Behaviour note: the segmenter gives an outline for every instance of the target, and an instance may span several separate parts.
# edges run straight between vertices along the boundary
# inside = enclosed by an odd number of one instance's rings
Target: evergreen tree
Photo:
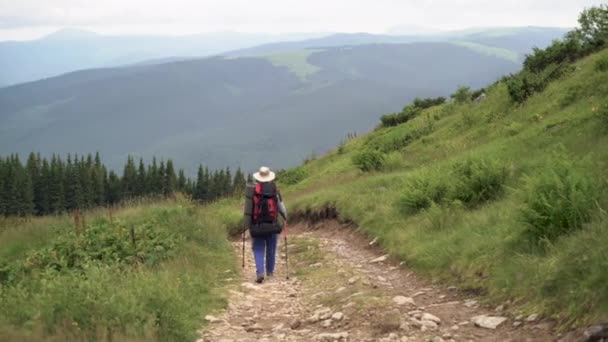
[[[91,172],[93,198],[93,205],[100,206],[106,203],[105,192],[105,174],[106,172],[105,167],[102,163],[98,151],[95,156],[94,165]]]
[[[57,156],[53,155],[51,160],[50,169],[50,181],[48,185],[48,192],[50,212],[55,213],[60,213],[64,211],[66,206],[65,200],[64,183],[64,166],[62,160]]]
[[[167,162],[164,172],[164,185],[163,187],[164,191],[164,195],[167,196],[171,195],[176,191],[177,183],[177,177],[175,173],[175,171],[172,160],[170,158]]]
[[[222,196],[225,196],[233,193],[232,181],[233,181],[230,168],[228,167],[227,167],[222,180]]]
[[[94,205],[95,199],[95,195],[93,189],[93,174],[92,176],[93,163],[91,154],[88,154],[86,161],[82,155],[78,168],[79,179],[83,195],[83,208],[90,208]]]
[[[29,175],[32,185],[33,190],[34,212],[39,214],[41,211],[41,203],[43,195],[43,184],[41,178],[41,163],[40,156],[32,152],[29,155],[28,159],[26,163],[26,170]]]
[[[146,195],[148,193],[146,176],[146,169],[144,163],[143,158],[140,158],[137,176],[137,194],[140,196]]]
[[[39,182],[38,186],[34,188],[35,197],[37,214],[42,215],[46,215],[51,213],[50,196],[50,185],[52,181],[51,169],[49,163],[46,158],[44,158],[41,165]]]
[[[135,168],[134,160],[132,156],[128,156],[127,162],[124,167],[122,181],[121,179],[122,198],[131,198],[136,196],[137,192],[137,184],[138,180],[136,166]]]
[[[107,183],[105,185],[106,193],[106,197],[108,204],[112,204],[111,205],[119,203],[121,199],[121,194],[125,193],[121,190],[121,182],[118,176],[113,172],[115,171],[110,171],[107,179]]]
[[[165,164],[163,160],[162,159],[159,165],[158,172],[155,181],[155,188],[154,195],[164,194],[165,192],[164,185],[165,187],[165,181],[164,183],[165,175]]]
[[[13,154],[7,159],[6,174],[6,178],[4,186],[5,206],[5,215],[10,216],[14,216],[18,215],[20,206],[19,201],[18,187],[17,180],[17,165],[19,161]]]
[[[26,168],[22,167],[19,162],[17,166],[17,180],[16,182],[18,194],[18,201],[19,205],[17,214],[20,216],[30,216],[34,214],[34,193],[32,181],[30,176]]]
[[[245,182],[245,176],[242,171],[240,167],[239,167],[235,173],[234,178],[232,182],[232,185],[233,193],[237,194],[241,194],[244,193],[246,185]]]
[[[206,196],[204,186],[204,173],[202,165],[199,165],[198,171],[197,174],[197,179],[193,196],[193,198],[200,201],[204,201]]]
[[[79,165],[78,158],[76,155],[73,163],[70,155],[68,153],[64,174],[65,205],[65,209],[69,211],[76,209],[84,208],[84,202],[82,189],[80,180],[79,169],[78,171]]]
[[[187,180],[183,169],[180,169],[178,173],[179,173],[177,183],[177,191],[184,193],[187,193]]]
[[[1,216],[6,215],[6,200],[7,196],[5,192],[5,184],[7,181],[8,177],[6,164],[3,158],[0,155],[0,214]]]

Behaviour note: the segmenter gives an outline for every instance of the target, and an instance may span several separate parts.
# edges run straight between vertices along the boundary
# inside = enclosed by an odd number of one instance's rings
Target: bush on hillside
[[[474,206],[497,198],[504,193],[504,186],[507,180],[509,172],[507,165],[495,159],[487,158],[473,158],[475,157],[453,164],[451,175],[454,185],[454,193],[453,198],[462,202],[470,206]]]
[[[361,171],[366,172],[376,171],[381,169],[384,165],[386,160],[384,153],[380,151],[372,149],[366,149],[352,156],[352,161],[354,165],[358,167]]]
[[[445,103],[446,99],[445,97],[438,97],[436,98],[415,98],[413,102],[414,107],[424,109],[443,104]]]
[[[406,214],[416,213],[421,210],[430,208],[434,203],[439,204],[443,203],[449,196],[451,191],[450,187],[450,183],[441,170],[434,170],[434,171],[422,174],[418,174],[409,179],[399,200],[399,206],[402,212]]]
[[[418,115],[422,110],[428,108],[445,103],[446,99],[443,97],[436,98],[428,98],[424,99],[420,98],[415,98],[412,104],[407,105],[398,113],[393,113],[384,115],[380,118],[382,126],[387,127],[395,126],[406,122],[412,119]]]
[[[556,40],[550,45],[544,49],[538,48],[534,48],[532,54],[527,55],[524,62],[524,70],[534,73],[539,73],[541,72],[551,65],[556,64],[569,63],[575,61],[580,56],[581,52],[580,42],[572,37],[565,40]]]
[[[510,76],[506,79],[506,83],[511,99],[517,103],[522,103],[535,93],[542,91],[552,81],[557,79],[566,73],[572,70],[571,66],[563,64],[551,64],[541,71],[537,73],[524,70],[518,74]]]
[[[288,185],[294,185],[302,181],[307,177],[307,173],[303,168],[299,167],[295,167],[287,170],[282,170],[277,173],[277,179],[282,183]]]
[[[404,213],[409,214],[430,208],[433,204],[444,205],[455,202],[461,203],[471,207],[496,199],[503,194],[505,185],[509,174],[507,166],[498,160],[487,158],[472,157],[452,164],[449,169],[438,169],[427,173],[414,175],[408,181],[399,200],[399,206]]]
[[[604,72],[608,71],[608,57],[606,57],[599,59],[595,64],[595,70],[599,72]]]
[[[591,220],[593,211],[596,207],[599,196],[599,184],[593,177],[576,167],[575,163],[564,156],[558,156],[553,159],[552,164],[537,175],[527,179],[525,190],[524,205],[521,211],[521,219],[527,227],[525,233],[528,240],[539,245],[545,241],[553,241],[560,237],[580,228]]]
[[[459,86],[456,91],[449,96],[457,103],[466,103],[471,101],[471,91],[470,87],[463,86]]]

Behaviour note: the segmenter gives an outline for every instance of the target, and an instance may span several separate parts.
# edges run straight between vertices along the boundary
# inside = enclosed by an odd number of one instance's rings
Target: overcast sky
[[[264,33],[312,32],[388,32],[391,28],[402,27],[404,31],[447,30],[486,26],[550,26],[575,27],[578,14],[583,8],[608,2],[605,0],[368,0],[163,0],[0,0],[0,40],[11,40],[31,39],[65,27],[86,29],[109,34],[132,33],[182,34],[222,31],[232,31]]]

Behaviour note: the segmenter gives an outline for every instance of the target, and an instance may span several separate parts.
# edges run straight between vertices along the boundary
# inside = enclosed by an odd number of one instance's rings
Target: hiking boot
[[[274,277],[274,273],[270,272],[265,275],[269,278]]]
[[[257,275],[256,279],[256,283],[261,284],[264,280],[264,275]]]

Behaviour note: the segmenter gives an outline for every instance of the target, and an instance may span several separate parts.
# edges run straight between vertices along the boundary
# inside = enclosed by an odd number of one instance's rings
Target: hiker
[[[265,276],[269,277],[273,276],[275,265],[275,259],[277,246],[278,236],[282,231],[283,227],[278,220],[278,214],[280,214],[285,222],[287,222],[287,211],[275,182],[275,174],[267,167],[262,166],[253,176],[256,183],[247,187],[245,206],[245,222],[249,229],[252,240],[252,248],[256,266],[256,283],[263,283]]]

